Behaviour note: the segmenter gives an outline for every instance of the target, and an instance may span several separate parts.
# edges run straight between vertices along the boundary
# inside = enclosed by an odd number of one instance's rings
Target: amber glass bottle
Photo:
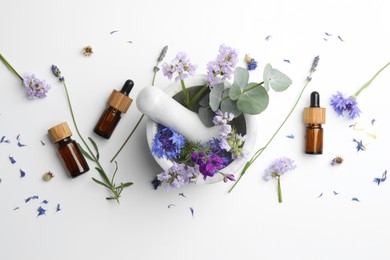
[[[121,113],[126,113],[132,102],[132,99],[128,96],[134,84],[132,80],[127,80],[121,90],[122,91],[113,90],[107,102],[108,107],[104,111],[96,125],[93,131],[100,136],[109,139],[115,129],[121,118]]]
[[[304,124],[306,125],[305,138],[305,153],[310,154],[323,154],[323,131],[322,124],[325,124],[325,120],[326,112],[325,108],[320,108],[320,97],[319,93],[315,91],[311,93],[310,100],[310,107],[304,109]]]
[[[85,158],[80,150],[76,141],[71,139],[72,133],[69,128],[66,122],[64,122],[51,128],[48,131],[50,137],[53,142],[54,143],[58,144],[58,153],[60,158],[64,165],[69,176],[73,178],[78,176],[88,171],[89,171],[89,167],[87,163]]]

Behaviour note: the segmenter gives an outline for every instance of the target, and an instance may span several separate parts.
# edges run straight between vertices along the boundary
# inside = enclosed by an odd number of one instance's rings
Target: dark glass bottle
[[[310,154],[323,154],[323,129],[321,125],[325,123],[326,109],[320,107],[320,98],[319,93],[315,91],[311,93],[310,100],[310,107],[304,109],[304,122],[306,126],[305,137],[306,140],[305,145],[305,153]]]
[[[104,111],[96,125],[93,131],[100,136],[109,139],[115,129],[121,118],[121,113],[126,113],[132,102],[132,99],[128,96],[134,84],[132,80],[127,80],[121,90],[122,91],[113,90],[107,102],[108,106]]]
[[[64,165],[69,176],[73,178],[78,176],[90,170],[85,158],[79,148],[77,142],[71,139],[72,133],[69,128],[66,122],[60,124],[53,127],[48,130],[49,135],[54,143],[58,144],[58,153],[60,158]]]

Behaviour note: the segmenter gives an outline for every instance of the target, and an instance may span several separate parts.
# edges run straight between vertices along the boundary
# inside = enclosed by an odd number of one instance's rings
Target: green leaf
[[[83,149],[81,145],[77,143],[78,146],[83,155],[89,159],[89,160],[94,161],[95,161],[93,157],[92,159],[92,156],[87,152]]]
[[[92,177],[92,180],[98,184],[99,184],[109,189],[110,189],[110,187],[104,183]]]
[[[213,119],[215,115],[215,112],[211,110],[211,108],[200,107],[198,111],[198,113],[199,117],[202,122],[206,127],[210,127],[214,126]]]
[[[100,175],[107,184],[108,185],[112,184],[110,182],[110,181],[105,173],[101,168],[97,167],[94,168],[99,172]]]
[[[224,90],[224,84],[222,83],[216,85],[211,89],[209,97],[209,104],[211,108],[213,111],[217,111],[222,100],[222,94]]]
[[[127,182],[125,183],[121,183],[121,185],[125,188],[130,186],[133,185],[133,182]]]
[[[90,137],[88,137],[89,140],[93,146],[96,152],[96,157],[98,161],[99,159],[99,150],[97,145],[95,141]]]
[[[210,107],[209,106],[209,93],[203,97],[199,102],[199,106],[206,108]]]
[[[237,107],[237,101],[229,98],[229,89],[226,89],[223,93],[223,98],[220,107],[222,112],[226,112],[233,113],[235,117],[237,117],[242,113]]]
[[[276,69],[273,69],[271,65],[267,64],[264,69],[263,78],[264,82],[264,86],[267,91],[271,88],[276,91],[279,92],[286,90],[292,83],[291,79],[288,76]]]
[[[229,97],[233,100],[237,100],[247,85],[249,80],[249,73],[246,69],[241,67],[237,67],[234,72],[234,81],[230,89],[229,93]]]
[[[253,115],[259,114],[264,111],[267,107],[269,102],[269,98],[268,93],[264,87],[263,86],[259,86],[243,93],[242,94],[237,101],[237,105],[238,109],[245,113]],[[249,89],[251,85],[252,86],[257,85],[256,83],[251,83],[248,86]]]

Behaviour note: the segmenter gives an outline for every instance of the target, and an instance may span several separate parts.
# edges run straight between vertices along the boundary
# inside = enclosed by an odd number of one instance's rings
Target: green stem
[[[262,85],[264,82],[261,82],[257,84],[244,90],[242,93],[244,93],[253,89]]]
[[[23,78],[21,76],[12,66],[5,58],[1,53],[0,55],[0,59],[8,69],[14,73],[22,82],[23,80]]]
[[[253,156],[251,158],[246,164],[243,170],[242,170],[238,179],[234,184],[229,190],[229,194],[237,184],[239,182],[246,171],[255,161],[269,145],[282,128],[287,121],[298,104],[307,86],[311,80],[311,76],[314,71],[311,71],[308,76],[306,82],[303,87],[297,99],[292,108],[287,115],[281,124],[277,129],[275,132],[268,141],[265,146],[257,150]]]
[[[137,123],[134,127],[131,132],[128,136],[125,141],[120,148],[113,157],[110,161],[112,163],[122,150],[126,144],[132,136],[135,131],[141,122],[144,117],[144,114],[142,114],[139,119]]]
[[[202,87],[191,99],[189,103],[188,108],[191,108],[195,102],[197,102],[202,94],[207,90],[208,86],[208,84],[207,84],[203,86]]]
[[[115,185],[111,182],[110,182],[108,177],[100,163],[99,160],[92,151],[85,140],[82,136],[79,130],[75,117],[70,97],[65,81],[62,81],[65,90],[68,103],[73,123],[75,127],[77,133],[79,137],[82,141],[84,145],[87,149],[90,156],[96,164],[100,170],[99,172],[104,176],[102,176],[104,180],[109,187],[114,196],[115,200],[119,203],[119,196],[115,188]]]
[[[386,67],[390,65],[390,62],[388,63],[381,68],[374,76],[359,89],[354,95],[355,98],[357,98],[360,93],[369,86],[372,82]]]
[[[278,202],[281,203],[282,203],[282,197],[281,184],[280,177],[279,175],[277,179],[278,183]]]
[[[187,90],[185,85],[184,80],[180,79],[180,81],[183,93],[185,97],[185,103],[187,108],[189,108],[189,104],[190,102],[189,98],[189,94]]]

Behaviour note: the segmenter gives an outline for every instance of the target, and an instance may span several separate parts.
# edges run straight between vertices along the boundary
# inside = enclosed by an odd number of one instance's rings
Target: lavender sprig
[[[300,93],[295,103],[281,124],[278,128],[265,145],[264,147],[259,148],[251,158],[249,161],[247,161],[239,176],[237,180],[229,190],[229,194],[236,186],[249,168],[263,152],[269,145],[287,121],[298,104],[306,88],[311,81],[312,79],[312,74],[315,72],[319,62],[319,56],[316,56],[313,61],[309,74],[306,79],[306,81],[302,88]]]
[[[112,195],[105,198],[108,200],[116,200],[119,204],[119,199],[123,190],[127,187],[131,186],[133,184],[132,182],[120,183],[120,185],[116,185],[114,181],[118,169],[117,164],[115,170],[110,180],[105,171],[101,165],[99,161],[99,154],[98,147],[94,140],[90,137],[88,138],[95,150],[95,154],[80,133],[75,117],[68,90],[66,85],[65,78],[61,74],[61,72],[56,65],[52,65],[51,69],[53,73],[59,80],[63,85],[65,90],[68,103],[73,123],[77,133],[87,150],[88,151],[84,150],[81,146],[79,146],[84,155],[89,159],[96,163],[96,167],[95,168],[103,179],[103,181],[100,181],[94,178],[91,179],[96,183],[105,187],[111,191]]]

